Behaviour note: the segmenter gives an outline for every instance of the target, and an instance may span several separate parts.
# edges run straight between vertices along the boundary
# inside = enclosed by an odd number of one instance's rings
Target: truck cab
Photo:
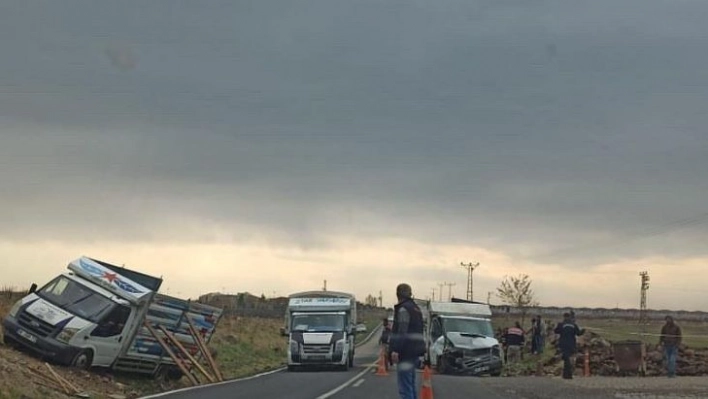
[[[307,366],[333,366],[347,371],[354,364],[356,323],[356,302],[353,296],[348,294],[334,295],[330,292],[326,292],[328,296],[317,296],[321,293],[307,294],[296,294],[290,297],[286,317],[285,333],[288,337],[288,370],[293,370]]]
[[[125,342],[129,341],[138,324],[143,320],[149,302],[154,295],[154,291],[117,273],[95,260],[83,257],[68,264],[69,271],[58,276],[42,287],[16,302],[3,322],[5,340],[28,348],[59,363],[84,368],[93,366],[110,367],[120,354]],[[155,279],[151,283],[158,286],[161,280]]]
[[[163,371],[170,376],[177,376],[177,366],[143,324],[147,321],[153,325],[160,325],[172,333],[192,354],[196,355],[196,341],[189,331],[187,318],[196,326],[204,341],[208,342],[222,313],[221,309],[166,296],[157,293],[163,280],[87,257],[82,257],[69,263],[67,272],[60,274],[38,290],[34,290],[14,304],[9,313],[3,320],[5,343],[22,346],[57,363],[87,369],[91,367],[103,367],[117,370],[155,375]]]
[[[431,366],[435,367],[440,373],[447,373],[477,375],[489,374],[495,376],[501,375],[503,363],[503,357],[499,343],[495,337],[491,322],[491,310],[488,305],[476,303],[430,302],[427,311],[429,322],[427,326],[428,355]]]

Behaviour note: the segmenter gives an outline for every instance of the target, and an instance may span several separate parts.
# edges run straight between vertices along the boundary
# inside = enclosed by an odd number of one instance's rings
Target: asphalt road
[[[372,370],[372,365],[376,362],[378,354],[378,333],[374,332],[371,340],[356,348],[355,361],[355,366],[346,372],[330,370],[314,370],[290,372],[284,370],[264,375],[196,388],[149,396],[142,399],[154,398],[169,399],[222,399],[245,398],[323,399],[328,398],[338,390],[344,388],[348,382],[352,383],[356,381],[357,376],[365,375]]]
[[[432,379],[432,388],[434,399],[499,399],[503,398],[520,399],[554,399],[561,398],[584,399],[639,399],[644,398],[665,399],[708,398],[708,382],[703,378],[629,378],[577,377],[569,382],[556,377],[474,377],[441,375],[433,374]],[[395,370],[391,370],[387,376],[376,375],[375,363],[378,353],[376,332],[371,340],[356,349],[355,366],[347,372],[326,370],[290,372],[284,370],[258,376],[201,387],[150,396],[143,398],[184,399],[222,399],[245,398],[284,399],[398,399]],[[422,375],[419,371],[417,381],[420,389]]]

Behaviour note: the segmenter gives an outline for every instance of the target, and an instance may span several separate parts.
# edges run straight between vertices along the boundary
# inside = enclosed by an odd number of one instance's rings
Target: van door
[[[110,367],[120,354],[123,344],[124,334],[128,329],[125,328],[131,313],[131,308],[120,304],[115,304],[112,310],[105,315],[87,338],[89,345],[95,349],[92,365],[102,367]]]

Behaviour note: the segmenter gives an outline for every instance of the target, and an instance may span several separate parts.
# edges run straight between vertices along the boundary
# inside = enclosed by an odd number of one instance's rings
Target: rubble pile
[[[584,354],[587,347],[589,355],[589,368],[591,376],[616,376],[633,375],[660,376],[666,375],[663,352],[654,345],[645,345],[645,362],[646,372],[642,373],[639,369],[635,370],[620,370],[614,356],[613,343],[605,339],[597,333],[587,332],[578,342],[578,350],[576,358],[576,375],[583,375],[584,367]],[[677,359],[677,376],[708,376],[708,349],[693,349],[681,344]],[[539,368],[527,368],[525,374],[561,375],[563,364],[560,352],[556,352],[553,356],[544,360]],[[555,348],[555,342],[550,342],[546,350]]]

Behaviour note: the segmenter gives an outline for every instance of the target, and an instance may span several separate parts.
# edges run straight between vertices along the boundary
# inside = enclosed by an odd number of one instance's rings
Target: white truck
[[[486,304],[465,301],[457,299],[452,302],[439,302],[429,301],[423,314],[426,319],[426,337],[428,349],[427,357],[432,367],[442,374],[449,373],[475,375],[489,374],[493,376],[498,376],[502,373],[503,361],[503,354],[498,341],[495,337],[491,322],[491,308]]]
[[[287,365],[289,371],[293,371],[299,368],[307,366],[333,366],[345,371],[354,366],[356,325],[357,325],[356,302],[354,295],[342,292],[324,291],[308,291],[290,295],[285,317],[285,326],[282,333],[288,336]]]
[[[181,371],[144,325],[145,321],[154,326],[159,325],[170,331],[191,354],[196,355],[198,346],[189,331],[188,316],[206,343],[210,340],[222,313],[221,309],[156,293],[162,284],[161,279],[86,257],[82,257],[69,263],[67,272],[61,274],[39,289],[33,284],[29,294],[17,302],[3,320],[4,339],[7,344],[21,345],[40,355],[61,364],[87,369],[95,366],[162,377],[180,378]]]

